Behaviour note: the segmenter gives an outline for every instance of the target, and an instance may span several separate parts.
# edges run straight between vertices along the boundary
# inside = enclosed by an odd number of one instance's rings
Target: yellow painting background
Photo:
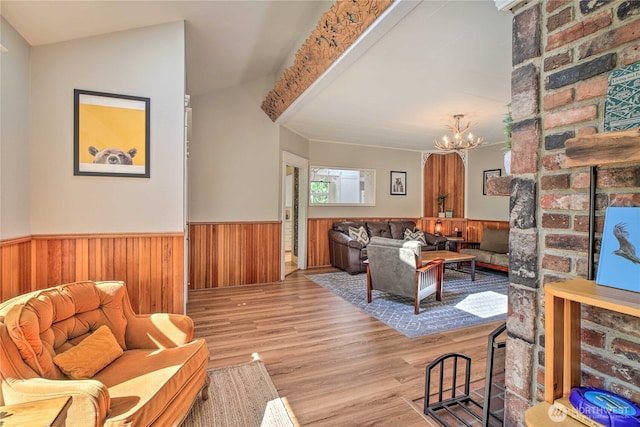
[[[133,148],[138,150],[132,160],[134,165],[145,166],[146,152],[146,133],[145,122],[146,114],[145,110],[88,104],[79,104],[79,163],[93,163],[94,157],[89,152],[88,147],[93,146],[100,150],[108,148],[119,148],[126,152]]]

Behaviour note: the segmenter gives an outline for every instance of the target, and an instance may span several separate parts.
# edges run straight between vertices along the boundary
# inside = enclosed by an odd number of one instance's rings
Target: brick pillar
[[[542,399],[544,383],[544,283],[579,276],[586,277],[589,267],[587,257],[588,236],[589,168],[567,168],[565,164],[565,142],[572,137],[603,132],[608,72],[640,60],[640,1],[533,0],[515,5],[513,27],[512,115],[514,119],[512,150],[512,172],[510,208],[510,280],[507,328],[505,426],[523,426],[523,415],[526,408]],[[612,390],[640,403],[640,319],[587,306],[582,308],[582,383]],[[629,164],[599,168],[597,177],[596,218],[596,252],[598,251],[606,206],[640,206],[640,164]]]
[[[538,267],[537,200],[537,175],[539,160],[539,147],[541,139],[540,118],[540,90],[541,34],[541,4],[535,4],[517,13],[513,21],[512,60],[514,68],[511,79],[512,92],[511,109],[514,122],[512,133],[512,174],[510,204],[510,267],[509,308],[507,320],[506,374],[505,413],[505,425],[511,426],[522,424],[523,414],[533,398],[532,394],[535,369],[535,343],[537,335],[538,298],[537,291],[539,286]]]

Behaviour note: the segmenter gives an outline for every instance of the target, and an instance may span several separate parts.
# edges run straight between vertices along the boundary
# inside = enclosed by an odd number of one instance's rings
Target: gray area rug
[[[346,271],[305,276],[310,280],[320,285],[410,338],[422,336],[483,323],[506,319],[507,301],[508,277],[504,274],[481,271],[476,271],[476,281],[472,282],[468,272],[454,270],[446,268],[444,276],[442,301],[435,301],[435,293],[422,300],[419,315],[413,315],[413,299],[394,295],[374,290],[371,304],[367,304],[366,274],[350,275]]]

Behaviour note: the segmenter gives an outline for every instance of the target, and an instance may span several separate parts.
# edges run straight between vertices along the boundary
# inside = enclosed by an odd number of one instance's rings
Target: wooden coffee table
[[[470,262],[471,273],[471,280],[475,282],[475,256],[467,254],[443,250],[438,251],[422,251],[422,261],[425,262],[431,261],[439,258],[444,259],[444,264],[447,264],[463,262]]]

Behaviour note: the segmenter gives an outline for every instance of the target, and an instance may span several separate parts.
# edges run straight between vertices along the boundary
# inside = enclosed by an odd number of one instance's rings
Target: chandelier
[[[451,137],[444,136],[442,140],[435,140],[435,145],[439,150],[448,151],[455,151],[472,149],[478,147],[482,142],[484,138],[476,138],[476,140],[470,132],[465,138],[465,133],[469,131],[472,125],[469,123],[463,128],[461,128],[460,120],[465,116],[461,114],[454,115],[455,123],[447,126],[451,133]]]

